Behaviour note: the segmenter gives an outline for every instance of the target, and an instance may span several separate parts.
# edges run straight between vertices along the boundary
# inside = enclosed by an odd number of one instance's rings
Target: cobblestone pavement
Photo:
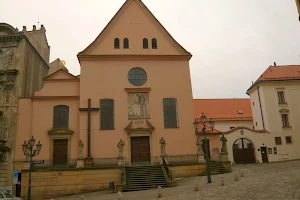
[[[206,177],[193,177],[184,179],[179,182],[177,187],[169,188],[162,188],[162,200],[243,200],[293,200],[294,194],[300,187],[300,161],[289,161],[287,162],[283,162],[264,164],[238,165],[233,166],[233,172],[228,174],[212,176],[212,184],[206,184]],[[79,200],[81,196],[84,196],[86,200],[117,200],[118,198],[117,194],[107,191],[98,192],[71,196],[62,198],[58,198],[55,200]],[[132,192],[127,192],[123,193],[123,200],[152,200],[157,199],[157,190],[151,190]],[[239,177],[239,181],[234,181],[234,174],[238,172],[241,168],[244,173],[244,177]],[[225,186],[220,186],[220,176],[223,176],[225,181]],[[199,191],[194,191],[195,187],[195,181],[198,181],[199,185]]]

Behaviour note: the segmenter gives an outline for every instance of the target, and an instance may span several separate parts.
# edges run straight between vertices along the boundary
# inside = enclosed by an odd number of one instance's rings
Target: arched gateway
[[[255,149],[253,143],[249,140],[245,138],[241,138],[237,140],[236,140],[233,145],[233,155],[235,163],[240,164],[251,163],[255,163]]]

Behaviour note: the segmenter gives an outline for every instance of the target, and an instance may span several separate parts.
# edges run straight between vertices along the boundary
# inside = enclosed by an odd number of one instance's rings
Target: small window
[[[230,129],[234,129],[236,127],[230,127]]]
[[[289,125],[288,114],[281,114],[282,119],[283,127],[289,127]]]
[[[157,49],[157,41],[154,37],[152,40],[152,49]]]
[[[285,104],[286,102],[285,101],[284,92],[283,91],[279,91],[278,94],[278,98],[279,104]]]
[[[258,125],[257,121],[256,123],[255,123],[257,127]]]
[[[125,38],[123,42],[124,44],[123,43],[124,49],[129,49],[129,42],[128,38]]]
[[[149,39],[145,38],[143,40],[143,49],[148,49],[148,40]]]
[[[1,50],[0,51],[0,70],[4,69],[3,68],[3,54]]]
[[[253,126],[253,130],[255,130],[255,126]]]
[[[101,99],[100,102],[100,129],[103,130],[113,130],[114,128],[114,100],[112,99]]]
[[[291,136],[287,136],[286,138],[285,136],[286,142],[286,144],[292,144],[292,137]]]
[[[281,145],[282,143],[281,137],[275,137],[275,144],[277,145]]]
[[[163,100],[163,105],[164,123],[164,127],[167,128],[178,128],[178,120],[177,103],[177,99],[173,98],[166,98],[164,99]]]
[[[114,41],[114,47],[115,49],[119,49],[120,47],[120,42],[119,38],[115,38]]]
[[[253,107],[255,104],[253,101],[252,103]]]
[[[53,124],[53,128],[69,128],[69,107],[65,105],[59,105],[54,107]]]
[[[277,148],[275,147],[273,147],[274,154],[277,154]]]

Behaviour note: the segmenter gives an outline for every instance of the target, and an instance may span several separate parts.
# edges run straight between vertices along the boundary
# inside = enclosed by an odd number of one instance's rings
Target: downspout
[[[261,103],[260,94],[259,90],[259,86],[258,85],[257,90],[259,101],[260,109],[262,121],[263,129],[265,130],[264,118],[263,115]]]
[[[28,63],[29,52],[27,52],[26,61],[26,65],[25,76],[24,91],[24,99],[26,95],[27,86],[26,88],[27,84],[27,77]]]

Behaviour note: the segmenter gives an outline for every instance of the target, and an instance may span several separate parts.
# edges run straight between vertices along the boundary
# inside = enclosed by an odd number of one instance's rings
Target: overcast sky
[[[300,64],[300,23],[298,19],[294,0],[157,0],[142,0],[146,5],[176,40],[186,49],[193,54],[190,64],[194,98],[219,98],[248,97],[245,93],[250,86],[270,64],[277,61],[277,65]],[[33,24],[37,25],[39,20],[46,28],[48,41],[51,48],[50,62],[58,58],[66,61],[69,71],[77,76],[80,72],[80,67],[76,55],[91,43],[97,36],[125,1],[125,0],[28,0],[7,1],[0,0],[0,22],[8,23],[22,31],[22,25],[27,25],[27,30],[31,30]]]

